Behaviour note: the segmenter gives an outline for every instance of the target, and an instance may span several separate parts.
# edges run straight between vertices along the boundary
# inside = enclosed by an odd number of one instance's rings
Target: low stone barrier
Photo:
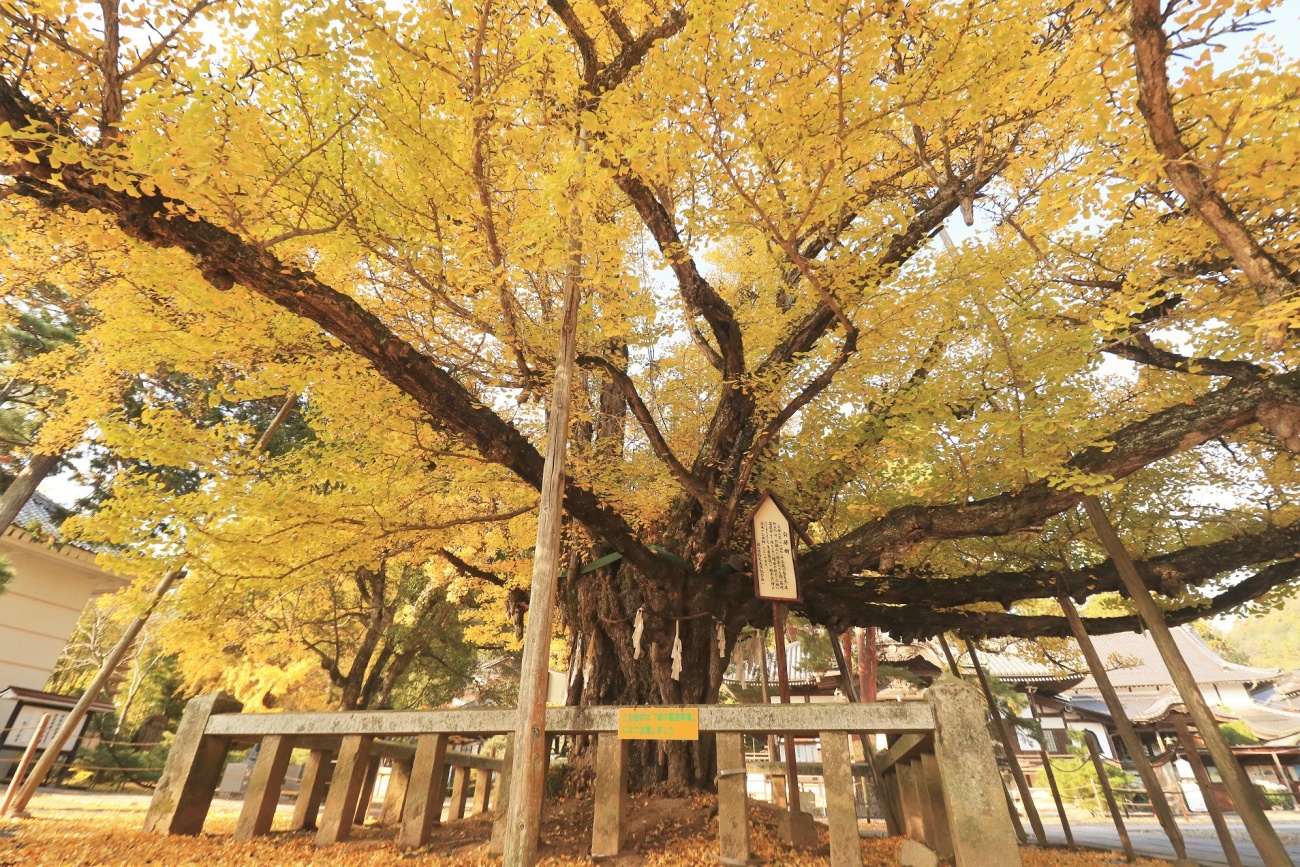
[[[443,812],[447,769],[452,768],[450,820],[496,808],[491,850],[500,853],[508,830],[502,820],[510,786],[510,738],[501,761],[448,749],[450,736],[482,737],[513,732],[515,712],[510,709],[244,714],[240,702],[220,693],[194,699],[187,707],[145,819],[145,831],[194,835],[202,830],[228,751],[236,745],[261,744],[234,836],[241,839],[268,833],[293,748],[309,749],[291,827],[296,830],[316,829],[318,845],[345,841],[353,825],[365,820],[381,759],[393,764],[379,822],[398,826],[397,841],[405,849],[424,846]],[[963,867],[1007,867],[1021,863],[984,719],[982,700],[973,687],[945,677],[925,693],[925,700],[900,703],[695,706],[701,736],[717,739],[719,858],[724,864],[745,864],[750,858],[743,734],[818,737],[823,760],[815,768],[803,762],[797,771],[821,774],[825,783],[832,866],[862,867],[853,776],[871,772],[870,765],[850,761],[849,735],[885,734],[893,744],[875,760],[882,788],[907,834]],[[612,856],[622,848],[627,797],[628,741],[618,739],[618,709],[610,707],[548,708],[547,733],[592,735],[597,742],[596,805],[592,834],[592,855]],[[475,774],[473,805],[467,805],[470,773]],[[414,737],[415,745],[385,739]]]

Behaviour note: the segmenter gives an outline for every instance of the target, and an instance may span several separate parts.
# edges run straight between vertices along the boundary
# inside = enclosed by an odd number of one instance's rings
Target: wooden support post
[[[1107,807],[1113,819],[1127,861],[1132,862],[1136,858],[1131,842],[1112,789],[1106,769],[1101,756],[1101,752],[1094,733],[1090,731],[1085,731],[1084,735],[1089,754],[1106,802]]]
[[[475,770],[475,785],[471,809],[473,816],[488,812],[492,787],[492,780],[493,772],[486,768],[480,768]]]
[[[794,736],[788,733],[784,737],[785,750],[787,811],[781,818],[778,833],[788,845],[800,849],[815,848],[818,844],[815,826],[810,816],[803,812],[799,792],[795,743]],[[790,704],[790,692],[787,666],[785,638],[784,634],[786,607],[784,603],[773,602],[773,625],[776,660],[781,700],[782,704]]]
[[[927,844],[942,859],[952,859],[953,853],[951,834],[943,793],[942,778],[939,770],[936,756],[928,751],[920,755],[922,788],[926,802],[931,806],[927,816]]]
[[[628,802],[629,742],[621,739],[613,732],[597,734],[597,761],[594,800],[594,811],[591,854],[593,858],[612,857],[618,855],[624,842],[624,820]]]
[[[1140,739],[1127,715],[1096,648],[1087,632],[1084,624],[1068,594],[1062,594],[1058,600],[1093,677],[1104,700],[1121,739],[1147,792],[1153,810],[1175,853],[1175,859],[1183,860],[1187,858],[1185,843],[1181,831],[1177,826],[1161,784],[1144,750]]]
[[[935,713],[934,754],[942,790],[942,801],[955,863],[964,867],[1018,867],[1021,861],[1010,817],[999,805],[1008,799],[988,737],[979,694],[973,687],[954,678],[940,676],[925,694]]]
[[[1044,742],[1040,742],[1039,752],[1044,771],[1063,830],[1068,848],[1072,851],[1077,851],[1076,845],[1056,780],[1049,753]],[[1041,728],[1041,719],[1039,715],[1035,698],[1035,687],[1029,687],[1029,703],[1032,715],[1035,721],[1039,723]]]
[[[315,830],[317,826],[317,817],[331,773],[332,755],[329,751],[313,750],[309,754],[300,784],[290,829],[294,831]]]
[[[397,839],[398,847],[406,849],[418,848],[427,844],[432,827],[440,822],[445,794],[446,776],[446,754],[448,747],[448,736],[444,734],[431,734],[418,737],[407,793],[402,822]]]
[[[365,825],[373,799],[374,790],[377,783],[381,758],[377,756],[370,759],[363,785],[358,798],[354,820],[355,825]]]
[[[514,740],[513,735],[507,735],[502,760],[502,770],[489,847],[489,855],[500,856],[504,849],[509,798],[513,773],[513,757]]]
[[[1067,846],[1072,851],[1078,851],[1076,845],[1051,763],[1049,754],[1046,748],[1040,746],[1040,756],[1047,780],[1062,827]]]
[[[1016,741],[1007,721],[1002,716],[973,644],[967,640],[967,649],[972,661],[972,665],[984,694],[993,723],[994,729],[1002,744],[1008,766],[1022,799],[1022,805],[1039,845],[1047,845],[1047,838],[1025,777],[1019,763],[1015,748]]]
[[[195,835],[200,834],[222,772],[230,742],[229,738],[208,736],[204,733],[211,715],[223,713],[237,713],[242,710],[243,704],[223,692],[193,698],[187,705],[173,740],[163,772],[155,788],[143,825],[143,831]]]
[[[451,797],[448,812],[448,820],[464,819],[468,797],[469,768],[465,766],[453,766],[452,773],[452,786]]]
[[[0,816],[6,815],[10,804],[14,799],[22,783],[24,777],[51,722],[52,716],[49,712],[41,716],[13,773],[2,804],[0,804]],[[21,812],[20,817],[26,817],[26,810]]]
[[[1262,809],[1253,786],[1218,727],[1215,718],[1160,611],[1097,498],[1088,494],[1083,499],[1083,504],[1096,533],[1112,559],[1126,591],[1158,649],[1174,684],[1197,728],[1246,829],[1264,861],[1272,867],[1293,867],[1293,861]]]
[[[822,762],[830,843],[830,867],[862,867],[861,847],[847,734],[841,732],[820,732]]]
[[[846,656],[840,649],[838,645],[832,642],[835,653],[837,665],[841,675],[847,697],[853,702],[863,702],[862,695],[854,686],[852,674]],[[870,739],[872,735],[861,731],[858,736],[866,764],[870,770],[869,778],[874,789],[879,792],[881,782],[876,760],[876,751]],[[877,797],[889,836],[896,836],[900,833],[898,822],[886,800],[878,794]],[[845,645],[850,640],[847,631],[844,636]],[[874,655],[874,634],[871,651]],[[874,673],[871,679],[874,685]]]
[[[406,804],[406,789],[411,783],[411,763],[394,758],[392,763],[388,768],[388,787],[384,789],[384,804],[379,809],[379,825],[395,825],[402,821],[402,809]]]
[[[369,735],[345,735],[342,740],[315,843],[319,846],[330,845],[347,839],[350,834],[355,815],[357,805],[369,766],[370,752],[374,737]]]
[[[718,773],[718,784],[719,861],[728,867],[740,867],[750,862],[750,847],[747,802],[745,759],[742,734],[737,733],[717,733],[716,746]]]
[[[1020,845],[1028,845],[1028,839],[1017,809],[1009,791],[999,771],[999,782],[1002,786],[1004,796],[1009,814],[1013,827],[1015,835]]]
[[[766,630],[759,630],[759,636],[762,661],[760,667],[760,684],[763,703],[767,705],[771,703],[770,685],[766,662]],[[772,804],[779,809],[786,809],[785,781],[783,776],[778,778],[777,775],[768,775],[767,779],[773,795]],[[769,762],[774,764],[779,762],[777,747],[777,739],[775,735],[769,734],[767,740]]]
[[[582,274],[580,235],[575,201],[569,260],[565,277],[565,289],[548,422],[546,450],[541,483],[537,532],[525,640],[520,669],[520,687],[515,731],[513,779],[505,812],[508,816],[502,867],[533,867],[536,860],[542,808],[547,741],[545,729],[545,708],[552,627],[561,545],[562,497],[570,412],[570,396],[576,350],[576,338]],[[585,152],[585,140],[579,132],[579,161]]]
[[[282,786],[293,748],[292,738],[280,735],[269,735],[262,740],[233,836],[237,840],[245,840],[264,835],[270,831],[275,812],[279,803]]]
[[[1181,715],[1174,715],[1173,720],[1177,730],[1178,738],[1186,754],[1196,782],[1201,792],[1217,835],[1224,850],[1229,867],[1242,867],[1242,862],[1223,814],[1213,796],[1210,777],[1199,755],[1197,745],[1191,734],[1186,721]]]

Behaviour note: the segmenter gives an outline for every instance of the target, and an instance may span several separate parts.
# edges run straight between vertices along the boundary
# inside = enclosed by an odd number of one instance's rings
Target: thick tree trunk
[[[569,619],[578,651],[570,699],[585,705],[653,705],[708,704],[715,702],[740,622],[727,626],[722,654],[717,639],[718,624],[728,608],[682,602],[680,592],[637,577],[624,562],[580,576],[568,597],[572,606]],[[715,760],[710,740],[693,743],[634,743],[631,759],[631,778],[634,789],[664,783],[675,788],[712,786]],[[632,640],[637,609],[643,609],[644,629],[639,660]],[[682,668],[679,679],[672,678],[672,651],[675,634],[682,642]],[[648,599],[643,592],[647,586],[653,590]],[[585,762],[588,757],[580,754],[574,761]]]

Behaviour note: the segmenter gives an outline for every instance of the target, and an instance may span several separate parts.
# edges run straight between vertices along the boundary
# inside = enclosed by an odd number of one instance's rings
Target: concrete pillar
[[[233,836],[237,840],[246,840],[269,832],[279,800],[283,783],[293,748],[292,738],[280,735],[269,735],[262,740]]]
[[[914,769],[911,761],[905,759],[895,763],[894,768],[898,786],[898,793],[901,806],[901,823],[908,837],[921,842],[925,842],[925,828],[918,788],[914,779]]]
[[[452,768],[452,788],[448,814],[448,820],[464,819],[468,796],[469,767],[458,765]]]
[[[307,830],[315,830],[317,826],[317,816],[332,770],[332,753],[321,750],[312,750],[308,757],[300,784],[290,829],[294,831]]]
[[[724,866],[735,867],[748,864],[750,859],[750,845],[747,806],[745,759],[742,734],[737,733],[717,733],[716,741],[718,785],[719,859]]]
[[[355,825],[364,825],[367,819],[377,781],[381,759],[377,756],[370,758],[362,788],[358,798],[354,820]]]
[[[348,735],[343,737],[315,843],[320,846],[329,845],[345,840],[349,836],[370,763],[370,753],[374,738],[370,735]]]
[[[961,867],[1018,867],[1022,862],[1006,804],[1006,798],[989,739],[979,692],[971,686],[949,676],[940,676],[925,694],[934,709],[936,721],[934,749],[955,861]]]
[[[950,827],[944,802],[942,782],[937,760],[932,752],[921,753],[921,780],[926,803],[930,805],[930,809],[927,813],[927,844],[942,859],[951,859],[953,855]]]
[[[495,856],[501,856],[504,850],[505,837],[507,832],[506,817],[513,772],[513,759],[514,739],[512,734],[507,734],[502,761],[501,781],[496,796],[497,804],[494,810],[494,819],[488,854]]]
[[[629,772],[628,751],[629,742],[618,738],[617,733],[607,732],[597,735],[597,762],[594,799],[594,812],[591,853],[593,858],[610,857],[619,854],[624,840],[624,820],[628,797],[627,793]]]
[[[492,787],[492,780],[493,772],[486,768],[478,768],[475,773],[475,782],[474,793],[471,806],[471,811],[474,816],[488,812]]]
[[[847,733],[842,732],[821,732],[820,736],[822,761],[830,842],[830,867],[862,867],[861,847]]]
[[[243,704],[230,696],[220,692],[193,699],[187,705],[175,736],[162,774],[157,784],[143,824],[143,831],[195,835],[200,833],[221,775],[231,739],[211,737],[204,734],[210,717],[215,714],[241,712]]]
[[[389,776],[379,820],[380,824],[386,826],[398,824],[401,819],[410,776],[411,762],[395,759],[391,763]]]
[[[418,740],[405,802],[401,827],[397,839],[400,848],[411,849],[423,846],[427,843],[432,826],[440,822],[445,793],[448,738],[446,734],[421,735]]]

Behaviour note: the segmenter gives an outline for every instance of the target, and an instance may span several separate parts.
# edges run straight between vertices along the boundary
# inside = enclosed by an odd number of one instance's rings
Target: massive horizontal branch
[[[26,144],[15,142],[25,157],[0,167],[0,173],[15,179],[17,191],[53,208],[64,207],[83,212],[97,211],[110,216],[125,235],[156,247],[180,249],[192,255],[202,276],[219,288],[228,289],[237,283],[295,315],[309,319],[341,341],[428,413],[431,426],[455,435],[491,461],[504,467],[535,488],[540,487],[544,457],[519,430],[479,403],[465,387],[428,356],[423,355],[350,296],[323,283],[311,273],[279,260],[275,255],[235,233],[200,216],[182,202],[159,195],[134,195],[109,188],[90,168],[74,164],[63,165],[57,174],[49,162],[47,146],[37,138]],[[589,490],[569,483],[565,489],[565,509],[594,535],[603,539],[628,560],[651,573],[669,568],[640,544],[626,520]],[[5,80],[0,78],[0,122],[20,131],[34,124],[53,129],[55,120]]]
[[[879,567],[881,555],[923,542],[1009,534],[1035,525],[1078,504],[1083,494],[1066,487],[1054,487],[1046,479],[1014,491],[971,502],[933,506],[913,505],[899,507],[836,540],[820,545],[799,558],[800,573],[812,577],[809,586],[835,581]],[[1124,427],[1104,439],[1107,445],[1089,446],[1064,465],[1064,469],[1119,480],[1152,463],[1234,431],[1257,420],[1257,412],[1270,406],[1300,406],[1300,371],[1253,381],[1235,380],[1188,403],[1177,404]],[[984,595],[964,601],[979,601]]]
[[[1015,572],[994,572],[958,578],[935,578],[904,576],[863,577],[844,580],[808,591],[821,607],[831,610],[863,604],[908,604],[922,599],[935,608],[949,608],[977,602],[996,602],[1008,607],[1021,600],[1036,598],[1055,598],[1064,590],[1079,601],[1097,593],[1121,591],[1122,584],[1112,561],[1108,560],[1095,566],[1073,570],[1037,569]],[[1264,562],[1300,557],[1300,522],[1289,526],[1242,534],[1218,542],[1188,547],[1136,563],[1140,574],[1149,590],[1171,596],[1223,574]]]
[[[935,608],[916,604],[899,606],[868,604],[834,614],[809,612],[814,618],[840,631],[854,625],[879,626],[899,640],[921,639],[945,632],[955,632],[971,639],[1002,637],[1070,637],[1072,633],[1064,616],[1030,615]],[[1164,620],[1171,625],[1184,624],[1232,610],[1300,577],[1300,560],[1290,560],[1265,567],[1250,577],[1208,600],[1206,604],[1179,607],[1166,612]],[[1141,624],[1137,615],[1115,617],[1084,617],[1085,628],[1092,635],[1141,630]]]

